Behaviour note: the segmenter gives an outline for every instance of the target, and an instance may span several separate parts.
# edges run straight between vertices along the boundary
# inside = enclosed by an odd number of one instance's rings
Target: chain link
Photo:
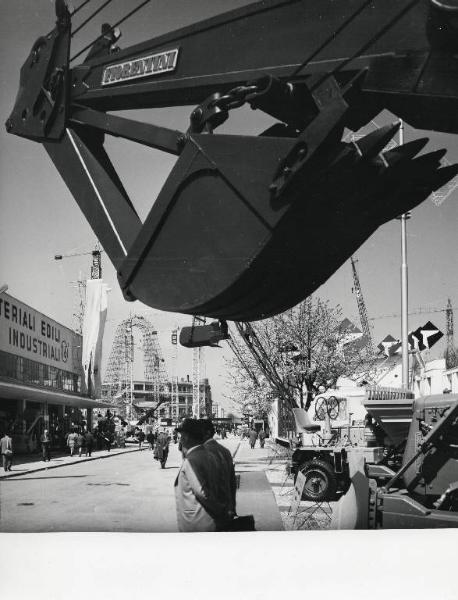
[[[239,86],[232,89],[226,94],[215,100],[212,105],[225,110],[228,110],[240,107],[248,101],[250,95],[254,95],[258,90],[258,85],[251,85],[249,86]]]

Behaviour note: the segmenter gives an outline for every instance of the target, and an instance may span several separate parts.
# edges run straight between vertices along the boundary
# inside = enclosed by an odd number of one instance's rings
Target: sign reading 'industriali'
[[[176,67],[179,49],[173,49],[133,60],[108,66],[103,70],[101,85],[108,85],[130,80],[162,74],[168,72],[174,71]]]
[[[0,299],[0,350],[12,354],[33,360],[37,362],[57,367],[63,370],[79,374],[81,367],[80,362],[82,339],[80,335],[67,328],[7,294],[1,294]]]

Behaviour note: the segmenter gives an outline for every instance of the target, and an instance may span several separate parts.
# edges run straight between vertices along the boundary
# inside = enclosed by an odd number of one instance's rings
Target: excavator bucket
[[[360,142],[362,150],[338,141],[323,151],[322,146],[295,171],[288,186],[276,197],[272,192],[273,175],[277,172],[283,158],[295,148],[297,141],[289,138],[197,135],[191,137],[121,267],[120,283],[130,296],[162,309],[240,321],[250,321],[267,317],[289,308],[314,291],[383,223],[411,209],[426,198],[432,190],[458,171],[454,166],[443,178],[438,155],[433,153],[414,158],[418,145],[383,160],[378,153],[396,133],[398,126],[391,126]],[[325,130],[323,140],[330,134]]]

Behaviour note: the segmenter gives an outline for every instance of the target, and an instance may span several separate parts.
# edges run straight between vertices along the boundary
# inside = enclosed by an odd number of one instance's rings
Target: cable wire
[[[321,78],[311,89],[312,92],[327,79],[337,73],[356,58],[358,57],[376,42],[406,14],[420,1],[418,0],[412,0],[376,34],[358,50],[351,56],[345,59],[332,71]]]
[[[71,14],[70,12],[70,17],[72,17],[76,14],[86,5],[90,2],[92,1],[90,0],[85,0],[82,4],[75,9]]]
[[[71,62],[77,58],[87,50],[95,43],[128,19],[132,16],[152,0],[144,0],[143,2],[126,15],[120,20],[112,26],[107,31],[100,35],[71,58],[69,62]]]
[[[371,4],[373,0],[367,0],[339,27],[306,59],[295,69],[291,75],[293,77],[295,76],[309,63],[330,43],[358,16]]]
[[[108,5],[114,0],[107,0],[97,9],[84,21],[72,32],[72,37],[75,35],[99,13]]]

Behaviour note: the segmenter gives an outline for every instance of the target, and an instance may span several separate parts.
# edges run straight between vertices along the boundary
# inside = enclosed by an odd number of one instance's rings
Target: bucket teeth
[[[395,186],[403,189],[413,185],[429,185],[434,179],[440,166],[440,161],[445,153],[444,149],[422,155],[414,159],[407,162],[402,161],[390,166],[385,176],[389,186]]]
[[[385,222],[396,216],[414,208],[422,202],[434,191],[439,189],[455,177],[458,173],[458,165],[452,165],[437,169],[438,161],[442,155],[442,150],[419,157],[404,169],[397,169],[396,173],[392,173],[385,188],[380,194],[376,203],[377,207],[375,214],[382,218]]]
[[[383,157],[389,165],[389,166],[393,166],[399,162],[412,159],[423,149],[428,142],[430,138],[420,138],[397,147],[387,151],[383,153]]]
[[[382,127],[364,137],[356,142],[354,142],[364,159],[371,159],[376,157],[388,144],[400,128],[400,122],[396,122],[396,123]]]
[[[436,191],[446,184],[458,175],[458,164],[454,164],[442,168],[437,171],[433,181],[433,186],[432,191]]]
[[[414,160],[413,164],[422,168],[422,169],[431,168],[435,166],[436,168],[440,166],[440,162],[445,155],[447,151],[445,149],[441,149],[430,153],[424,154]]]

